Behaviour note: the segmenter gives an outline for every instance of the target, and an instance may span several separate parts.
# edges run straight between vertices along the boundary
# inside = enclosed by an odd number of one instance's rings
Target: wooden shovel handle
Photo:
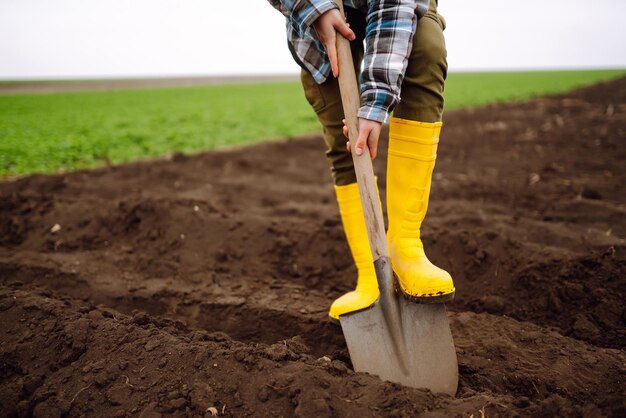
[[[370,245],[374,260],[389,256],[387,245],[382,211],[376,187],[372,163],[369,150],[366,146],[364,151],[360,156],[356,154],[355,147],[358,137],[358,119],[357,115],[360,105],[360,96],[349,41],[337,32],[336,48],[338,52],[339,82],[344,112],[349,134],[349,138],[361,200],[363,207]],[[337,0],[340,11],[344,15],[343,0]]]

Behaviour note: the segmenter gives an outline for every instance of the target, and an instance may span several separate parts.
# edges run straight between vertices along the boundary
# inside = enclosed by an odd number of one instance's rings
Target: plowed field
[[[446,113],[423,238],[430,259],[453,274],[458,297],[447,306],[460,365],[460,384],[456,398],[403,387],[352,370],[340,327],[326,319],[330,302],[353,286],[355,272],[343,234],[320,135],[235,149],[48,176],[38,175],[0,181],[0,403],[2,416],[167,416],[344,417],[553,416],[625,416],[626,266],[626,78],[557,96]],[[384,140],[376,164],[383,200],[386,156]]]

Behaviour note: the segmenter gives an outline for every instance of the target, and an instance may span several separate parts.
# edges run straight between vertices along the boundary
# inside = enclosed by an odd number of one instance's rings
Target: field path
[[[37,93],[49,93],[58,92],[81,91],[114,90],[120,89],[174,87],[189,86],[231,84],[290,81],[299,80],[297,75],[260,75],[256,76],[224,76],[157,78],[113,79],[61,80],[23,81],[0,81],[0,94]]]

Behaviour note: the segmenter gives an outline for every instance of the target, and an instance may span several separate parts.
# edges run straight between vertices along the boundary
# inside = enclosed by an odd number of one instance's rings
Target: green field
[[[0,95],[0,176],[97,166],[110,163],[118,163],[175,151],[188,153],[291,136],[320,129],[315,116],[305,100],[299,82],[273,83],[85,92],[38,94]],[[507,100],[518,100],[549,93],[561,92],[580,86],[625,75],[626,70],[586,71],[474,73],[453,73],[449,75],[446,91],[446,109],[451,109]]]

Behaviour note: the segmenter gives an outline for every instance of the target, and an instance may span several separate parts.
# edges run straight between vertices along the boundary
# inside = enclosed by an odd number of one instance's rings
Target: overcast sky
[[[286,47],[283,16],[263,0],[220,1],[207,0],[0,0],[0,79],[31,78],[77,78],[297,73],[297,68]],[[479,2],[464,0],[440,0],[440,11],[447,20],[446,36],[451,70],[626,67],[626,0],[536,0],[522,1],[484,0]]]

